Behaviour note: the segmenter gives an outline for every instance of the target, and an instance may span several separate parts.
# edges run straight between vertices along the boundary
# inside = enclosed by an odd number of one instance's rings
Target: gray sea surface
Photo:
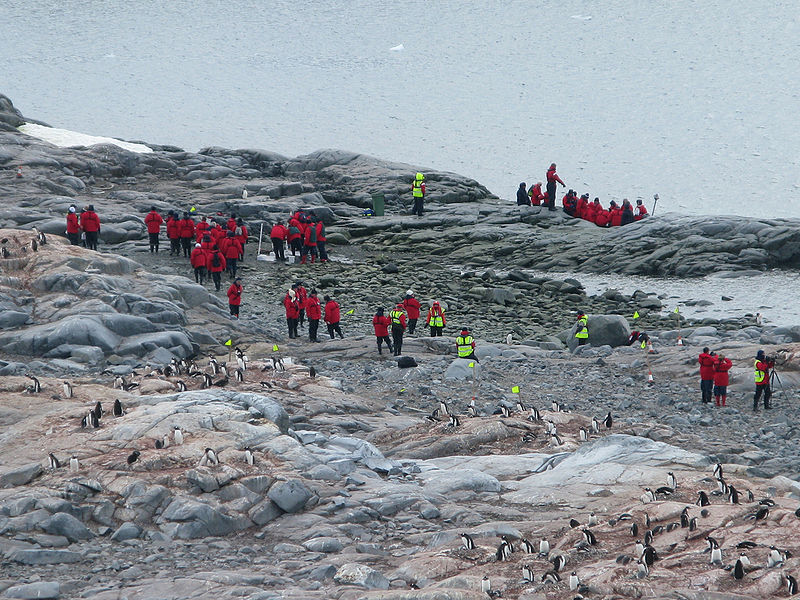
[[[4,59],[0,87],[25,114],[57,126],[87,133],[182,146],[192,151],[210,145],[265,148],[291,156],[330,146],[473,176],[501,197],[512,197],[519,183],[540,181],[552,160],[569,186],[603,200],[644,197],[652,209],[652,194],[661,194],[657,211],[800,217],[800,204],[795,201],[800,185],[800,102],[797,78],[800,67],[798,2],[726,0],[651,2],[627,0],[490,1],[486,2],[399,0],[394,1],[220,0],[189,1],[49,0],[1,2],[3,21],[0,50]]]

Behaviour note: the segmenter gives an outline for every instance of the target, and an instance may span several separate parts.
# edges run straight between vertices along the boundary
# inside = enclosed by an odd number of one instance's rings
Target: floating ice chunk
[[[154,151],[146,145],[126,142],[112,138],[99,136],[95,136],[63,129],[49,127],[31,123],[27,123],[19,127],[19,130],[26,134],[46,141],[60,147],[89,146],[100,144],[112,144],[129,151],[139,153],[150,153]]]
[[[592,19],[592,17],[588,15],[572,15],[571,18],[578,20],[582,20],[587,21]]]
[[[404,51],[404,46],[402,43],[398,45],[391,48],[390,47],[390,51],[395,52],[400,52]]]

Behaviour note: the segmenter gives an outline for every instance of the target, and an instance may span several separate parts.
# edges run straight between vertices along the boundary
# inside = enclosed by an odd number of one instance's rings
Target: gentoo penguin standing
[[[94,413],[96,416],[98,420],[103,417],[104,411],[102,405],[100,401],[98,401],[95,406],[94,409]]]
[[[237,356],[237,365],[240,370],[245,371],[247,367],[247,362],[244,355],[239,355],[241,356]]]
[[[492,590],[491,589],[491,584],[490,580],[488,576],[484,576],[481,581],[481,590],[482,592],[487,593]]]
[[[600,422],[597,418],[593,416],[592,419],[592,429],[594,433],[599,433],[600,431]]]
[[[734,577],[737,581],[743,579],[744,575],[744,566],[741,560],[742,559],[738,559],[735,564],[733,572]]]
[[[561,407],[559,403],[555,400],[554,399],[551,403],[551,408],[552,412],[559,412],[561,411]]]
[[[579,441],[584,442],[588,441],[588,432],[585,428],[581,427],[579,430]]]
[[[235,377],[236,381],[240,383],[244,382],[244,370],[240,368],[237,368],[234,372]]]
[[[205,373],[203,375],[203,384],[200,386],[204,389],[209,389],[213,384],[213,382],[212,378],[209,374]]]
[[[162,448],[167,449],[170,445],[170,441],[169,436],[168,434],[164,434],[162,438]]]
[[[53,453],[49,453],[48,456],[49,464],[49,468],[54,470],[59,468],[61,467],[61,463]]]
[[[667,475],[667,486],[675,490],[677,489],[677,482],[673,472],[668,472]]]
[[[596,545],[597,541],[595,536],[591,530],[584,528],[582,531],[585,540],[588,544],[592,545]]]
[[[140,456],[140,452],[138,450],[134,450],[127,458],[127,463],[129,466],[136,462]]]
[[[70,459],[69,466],[69,470],[72,472],[78,472],[80,467],[79,461],[77,457],[74,454]]]
[[[689,524],[688,507],[685,507],[682,511],[680,517],[680,524],[682,528],[688,528]]]
[[[33,381],[32,386],[26,389],[31,393],[37,393],[41,392],[41,386],[39,381],[36,377],[31,375],[26,376]]]
[[[550,549],[549,541],[544,538],[540,540],[539,547],[539,554],[542,556],[548,556]]]
[[[649,569],[647,565],[644,561],[640,559],[637,562],[638,569],[637,573],[637,577],[641,579],[646,577],[649,573]]]
[[[739,495],[738,490],[735,489],[733,485],[729,485],[728,487],[729,499],[732,504],[739,504]]]
[[[744,567],[750,566],[750,562],[749,559],[744,552],[742,552],[739,557],[738,561],[740,561]]]
[[[798,591],[798,585],[796,580],[791,574],[786,574],[787,582],[787,590],[790,596],[796,595]]]
[[[439,404],[439,414],[442,416],[449,416],[450,414],[448,405],[444,401],[440,401]]]
[[[95,412],[90,410],[87,416],[87,417],[93,428],[95,428],[95,429],[100,427],[100,423],[98,418]]]
[[[176,383],[177,390],[180,392],[184,392],[187,391],[187,387],[186,383],[182,380],[178,380]]]
[[[569,579],[569,587],[571,591],[573,591],[577,589],[579,584],[579,579],[575,571],[573,571],[570,576]]]
[[[246,463],[251,466],[254,465],[254,457],[253,453],[249,447],[244,449],[244,455]]]
[[[516,405],[516,410],[521,413],[525,413],[527,409],[525,405],[519,400],[517,400]]]
[[[711,564],[715,564],[722,565],[722,553],[721,548],[717,547],[711,550]]]
[[[459,417],[455,415],[450,415],[450,418],[449,423],[450,427],[455,428],[459,427],[461,423]]]
[[[707,495],[704,491],[700,490],[702,491],[698,491],[698,499],[696,503],[696,505],[702,506],[706,506],[710,505],[710,502]]]
[[[499,546],[496,552],[496,561],[502,561],[507,560],[510,556],[512,552],[510,545],[506,541],[502,541]]]
[[[503,417],[508,418],[511,416],[511,412],[509,408],[503,405],[500,406],[501,413]]]
[[[201,460],[200,466],[211,466],[218,465],[219,463],[217,456],[213,449],[207,447],[204,452],[203,456]]]
[[[655,501],[655,496],[650,488],[645,488],[644,492],[640,498],[641,502],[645,504]]]
[[[633,522],[630,527],[630,532],[632,537],[636,537],[638,535],[639,529],[637,522]]]
[[[644,551],[644,546],[640,539],[638,540],[635,545],[634,550],[634,555],[641,558],[642,555]]]
[[[88,428],[91,424],[90,413],[88,413],[82,417],[81,424],[81,428]]]
[[[697,527],[697,517],[692,517],[689,522],[689,531],[695,531]]]
[[[243,200],[248,198],[248,190],[245,188],[243,188],[241,196]]]
[[[520,544],[526,554],[532,554],[536,551],[533,545],[530,541],[523,537],[520,543]]]
[[[528,416],[528,420],[536,422],[541,420],[541,416],[537,408],[535,407],[530,407],[530,415]]]
[[[122,405],[119,399],[115,399],[113,407],[113,414],[115,417],[119,417],[123,415],[123,410]]]
[[[63,393],[66,398],[72,398],[73,396],[73,388],[69,381],[63,381],[62,386]]]
[[[125,383],[125,381],[123,377],[119,375],[117,375],[114,380],[113,385],[113,389],[122,389]]]
[[[771,568],[778,565],[783,564],[785,557],[775,546],[770,546],[770,553],[768,556],[767,564],[768,568]]]
[[[464,549],[471,550],[475,549],[475,543],[473,539],[469,534],[465,533],[461,533],[460,535]]]
[[[611,412],[609,411],[603,422],[606,428],[611,428],[613,424],[613,420]]]
[[[467,408],[467,412],[468,416],[472,418],[477,417],[477,412],[475,406],[471,404]]]
[[[594,512],[591,512],[588,521],[588,525],[589,527],[598,525],[598,519]]]
[[[175,425],[173,433],[173,439],[176,445],[182,445],[184,440],[183,434],[179,426]]]
[[[651,545],[646,545],[642,553],[642,559],[648,567],[652,566],[655,561],[658,557],[656,550]]]
[[[213,357],[209,357],[209,366],[210,366],[212,370],[212,374],[215,375],[219,374],[219,365],[217,360]]]
[[[550,561],[553,565],[553,570],[557,572],[562,570],[567,563],[567,556],[563,554],[558,554]]]
[[[552,447],[556,447],[561,446],[563,442],[559,435],[555,432],[551,432],[550,437],[550,446]]]
[[[713,472],[713,476],[718,479],[724,478],[723,477],[723,469],[721,463],[717,462],[715,465]]]
[[[512,540],[508,538],[509,537],[505,535],[501,535],[501,540],[507,544],[511,553],[513,553],[515,550]]]
[[[534,573],[529,565],[523,565],[522,568],[523,577],[524,581],[530,582],[534,582]]]

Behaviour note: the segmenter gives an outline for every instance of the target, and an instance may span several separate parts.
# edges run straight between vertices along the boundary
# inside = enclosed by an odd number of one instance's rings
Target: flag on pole
[[[468,362],[468,367],[473,368],[474,368],[475,364],[475,362],[470,362],[469,364]]]
[[[231,346],[232,344],[232,339],[228,339],[224,344],[226,346]]]
[[[633,315],[633,319],[637,319],[640,318],[638,311],[635,311]]]
[[[349,311],[345,312],[345,315],[350,315],[354,313],[354,309],[350,309]]]
[[[676,307],[674,311],[675,314],[679,314],[679,306],[676,306]]]
[[[196,212],[196,208],[197,207],[193,206],[191,207],[189,212],[193,213]]]
[[[512,393],[518,394],[520,393],[520,389],[519,386],[513,386],[511,389]]]
[[[274,344],[272,348],[273,353],[274,352],[276,352],[280,349],[279,348],[277,344]]]

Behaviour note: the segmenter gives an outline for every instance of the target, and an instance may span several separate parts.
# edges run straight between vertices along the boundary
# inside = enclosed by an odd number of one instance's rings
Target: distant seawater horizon
[[[657,210],[697,214],[734,214],[756,217],[800,217],[800,129],[796,125],[800,96],[791,82],[800,60],[800,13],[792,3],[729,1],[652,3],[563,1],[532,4],[519,0],[483,6],[448,0],[432,3],[413,0],[379,3],[358,0],[333,2],[228,0],[154,2],[43,0],[5,6],[7,27],[0,41],[6,75],[0,88],[26,116],[77,132],[179,146],[194,152],[202,147],[262,148],[292,157],[322,148],[338,148],[429,168],[451,171],[476,179],[502,198],[512,199],[519,182],[540,182],[549,163],[555,161],[567,186],[601,199],[642,198],[652,210],[653,193],[660,196]],[[769,28],[753,26],[754,11]]]

